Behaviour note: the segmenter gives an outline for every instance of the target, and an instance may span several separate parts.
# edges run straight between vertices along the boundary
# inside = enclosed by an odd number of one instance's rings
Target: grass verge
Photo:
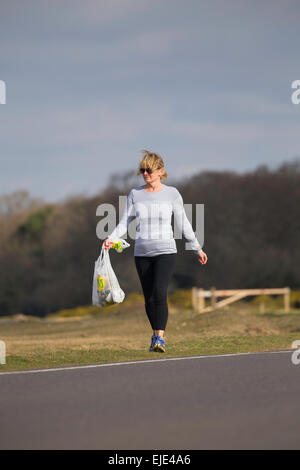
[[[6,341],[6,364],[0,366],[0,372],[72,365],[118,362],[132,360],[199,355],[240,353],[290,349],[293,341],[300,338],[300,310],[294,310],[289,313],[281,311],[270,311],[260,314],[254,305],[239,302],[229,307],[205,314],[198,314],[185,306],[169,304],[169,318],[166,333],[166,354],[148,352],[152,333],[146,316],[142,296],[129,296],[122,304],[113,305],[92,313],[82,307],[80,316],[74,317],[66,315],[51,315],[44,319],[30,318],[2,318],[0,322],[0,339]]]

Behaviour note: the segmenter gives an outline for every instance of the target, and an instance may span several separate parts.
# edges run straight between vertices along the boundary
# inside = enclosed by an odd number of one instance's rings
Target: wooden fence
[[[194,309],[199,313],[203,313],[215,310],[215,309],[220,308],[248,296],[269,295],[284,295],[284,311],[288,312],[290,308],[290,287],[278,288],[247,289],[217,290],[214,286],[209,290],[205,290],[202,288],[192,287],[192,304]],[[210,298],[210,306],[205,308],[205,299],[206,297]],[[218,297],[228,297],[228,298],[218,301],[217,300]]]

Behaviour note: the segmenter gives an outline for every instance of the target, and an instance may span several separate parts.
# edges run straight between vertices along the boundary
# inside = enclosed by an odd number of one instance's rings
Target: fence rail
[[[290,310],[290,287],[278,288],[269,288],[247,289],[237,289],[217,290],[214,286],[209,290],[205,290],[202,288],[192,287],[192,304],[194,309],[199,313],[205,313],[225,306],[248,296],[269,295],[284,295],[284,311],[287,312]],[[211,298],[211,304],[209,307],[205,307],[205,298],[207,297]],[[229,298],[217,301],[217,297],[227,297]]]

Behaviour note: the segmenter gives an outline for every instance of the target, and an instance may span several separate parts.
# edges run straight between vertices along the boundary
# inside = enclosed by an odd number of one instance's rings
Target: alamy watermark
[[[300,80],[294,80],[291,85],[291,88],[296,90],[292,93],[291,98],[292,103],[297,105],[298,104],[300,103]]]
[[[6,345],[4,341],[0,340],[0,366],[2,363],[2,365],[6,364]]]
[[[293,340],[292,347],[294,349],[296,349],[292,354],[291,360],[294,365],[299,365],[300,363],[300,340],[295,340],[294,342]]]
[[[6,104],[6,85],[4,81],[2,80],[0,80],[0,104]]]
[[[174,232],[170,230],[171,214],[171,202],[166,201],[161,203],[152,203],[148,205],[141,202],[136,202],[135,205],[127,205],[127,196],[119,196],[119,213],[121,217],[118,226],[118,234],[123,238],[127,240],[126,231],[130,239],[135,240],[139,238],[146,239],[159,239],[164,240],[172,238],[177,239],[181,239],[184,237],[191,240],[196,236],[200,246],[204,246],[204,204],[182,204],[179,202],[173,206],[174,218]],[[104,240],[111,234],[116,227],[117,216],[115,206],[109,203],[102,203],[97,208],[96,215],[102,217],[96,227],[96,233],[98,238]],[[192,227],[193,205],[195,208],[195,231]],[[193,250],[191,242],[187,241],[184,247],[188,250]],[[148,220],[151,220],[152,224],[147,224]],[[140,221],[144,221],[144,224],[140,225]]]

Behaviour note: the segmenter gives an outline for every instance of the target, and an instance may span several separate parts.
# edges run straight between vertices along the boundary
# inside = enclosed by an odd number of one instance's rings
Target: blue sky
[[[141,155],[140,150],[145,148],[163,155],[168,175],[175,180],[202,170],[231,170],[242,172],[263,164],[273,167],[300,154],[299,142],[300,106],[291,103],[291,82],[300,78],[299,59],[299,35],[300,3],[296,0],[269,1],[195,0],[97,0],[51,0],[21,1],[9,0],[0,4],[0,79],[6,82],[6,105],[0,105],[0,133],[1,151],[0,194],[26,188],[31,195],[55,202],[69,195],[81,193],[92,195],[104,188],[111,174],[136,169]],[[136,177],[137,184],[143,184],[142,177]]]

